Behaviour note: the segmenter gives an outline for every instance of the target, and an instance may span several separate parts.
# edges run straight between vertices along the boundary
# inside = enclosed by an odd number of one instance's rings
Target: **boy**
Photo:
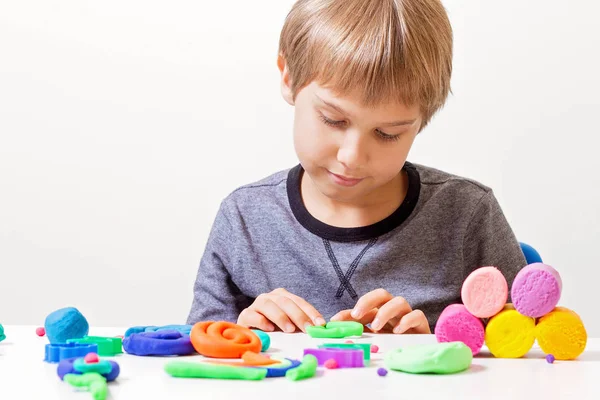
[[[222,202],[199,267],[188,324],[203,320],[228,320],[266,331],[304,331],[307,324],[324,325],[327,319],[360,321],[374,332],[430,333],[443,308],[459,301],[462,282],[473,269],[491,264],[502,271],[510,284],[519,269],[526,265],[522,251],[491,190],[480,183],[405,161],[414,140],[445,101],[449,91],[452,65],[452,30],[440,0],[300,0],[292,7],[281,33],[278,62],[283,98],[295,107],[294,144],[300,165],[235,190]]]

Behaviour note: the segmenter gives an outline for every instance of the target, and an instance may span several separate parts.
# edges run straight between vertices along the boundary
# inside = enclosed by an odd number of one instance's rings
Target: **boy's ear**
[[[281,74],[281,89],[284,100],[290,104],[290,105],[294,105],[293,93],[291,89],[289,73],[287,66],[287,64],[285,60],[281,54],[278,54],[277,64]]]

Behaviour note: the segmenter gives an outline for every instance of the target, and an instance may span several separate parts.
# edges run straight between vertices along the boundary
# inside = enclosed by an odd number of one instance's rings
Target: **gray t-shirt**
[[[516,274],[526,263],[522,250],[491,189],[475,181],[446,173],[432,168],[406,162],[405,167],[409,184],[406,198],[396,211],[383,220],[372,225],[355,228],[341,228],[328,225],[314,218],[305,207],[300,194],[301,166],[276,173],[258,182],[238,188],[223,201],[217,215],[199,266],[188,324],[209,320],[235,321],[242,310],[250,305],[260,294],[282,287],[310,302],[327,320],[341,310],[353,308],[359,297],[375,289],[384,288],[393,295],[404,297],[413,308],[422,310],[433,328],[442,310],[449,304],[460,302],[461,285],[470,272],[481,266],[495,266],[503,272],[510,286]]]

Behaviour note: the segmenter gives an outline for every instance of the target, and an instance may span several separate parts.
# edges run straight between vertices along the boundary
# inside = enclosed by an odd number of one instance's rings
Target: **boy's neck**
[[[352,202],[337,201],[326,196],[320,192],[308,174],[302,172],[301,183],[301,194],[304,205],[310,214],[319,221],[332,226],[343,228],[361,227],[371,225],[384,219],[393,213],[404,201],[408,188],[408,175],[403,169],[399,175],[387,184],[370,193],[358,201]]]

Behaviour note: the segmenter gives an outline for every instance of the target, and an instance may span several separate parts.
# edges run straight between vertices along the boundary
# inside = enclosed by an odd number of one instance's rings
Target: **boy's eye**
[[[384,132],[378,129],[377,128],[376,133],[378,138],[385,141],[394,141],[399,139],[400,135],[400,134],[395,135],[391,135]],[[344,123],[345,125],[345,121],[339,121],[330,119],[326,117],[322,114],[319,114],[321,120],[327,125],[334,127],[341,127]]]
[[[377,130],[377,133],[378,137],[385,141],[394,141],[399,139],[400,135],[401,134],[394,135],[390,135],[383,132],[379,130]]]
[[[330,119],[326,117],[322,114],[320,114],[320,117],[322,121],[326,124],[330,126],[338,127],[344,124],[345,121],[338,121]]]

